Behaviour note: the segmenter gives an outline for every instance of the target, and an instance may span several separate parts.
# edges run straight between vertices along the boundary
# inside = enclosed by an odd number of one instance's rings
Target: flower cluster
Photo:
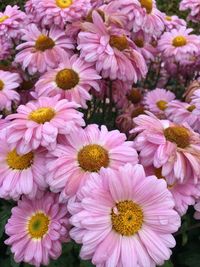
[[[49,264],[51,259],[56,260],[62,253],[62,244],[72,240],[81,245],[80,256],[81,260],[89,260],[98,267],[154,267],[162,264],[169,259],[176,244],[173,234],[178,231],[181,224],[181,216],[185,215],[189,206],[194,206],[196,219],[200,218],[200,62],[200,36],[192,32],[184,20],[175,15],[169,16],[159,10],[155,0],[75,0],[28,0],[25,5],[25,12],[21,11],[18,6],[8,6],[0,15],[0,100],[0,198],[7,202],[12,200],[13,206],[10,217],[5,226],[6,239],[5,244],[9,246],[17,263],[24,262],[38,267]],[[194,1],[183,0],[180,5],[182,10],[191,9],[190,19],[198,22],[200,6]],[[184,95],[180,96],[179,91],[188,87]]]

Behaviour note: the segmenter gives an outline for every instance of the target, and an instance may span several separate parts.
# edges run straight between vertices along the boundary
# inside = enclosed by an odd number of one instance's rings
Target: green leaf
[[[169,260],[170,261],[166,261],[164,265],[161,266],[163,267],[174,267],[173,263]]]
[[[94,265],[89,261],[82,261],[81,260],[80,267],[94,267]]]
[[[0,238],[2,237],[5,230],[5,226],[7,222],[10,217],[11,213],[11,210],[10,209],[6,209],[6,206],[5,209],[0,212]]]

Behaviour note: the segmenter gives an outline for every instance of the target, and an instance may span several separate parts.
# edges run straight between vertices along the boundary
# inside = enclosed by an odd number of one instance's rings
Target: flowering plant
[[[92,267],[154,267],[158,266],[173,267],[178,266],[195,267],[200,265],[199,251],[200,185],[200,36],[196,23],[200,23],[200,3],[196,0],[179,0],[179,11],[175,14],[171,15],[154,0],[26,0],[21,7],[14,5],[0,6],[0,206],[0,266],[10,267],[47,266]],[[187,18],[182,11],[188,10]]]

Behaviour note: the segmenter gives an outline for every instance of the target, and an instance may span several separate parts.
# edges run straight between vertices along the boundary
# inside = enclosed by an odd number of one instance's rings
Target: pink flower
[[[21,78],[20,78],[19,74],[0,70],[0,110],[7,109],[7,110],[11,110],[12,101],[16,103],[19,102],[20,98],[19,94],[14,90],[17,88],[18,88],[21,82]]]
[[[71,133],[71,134],[67,136],[67,142],[57,146],[55,150],[50,152],[51,159],[47,159],[47,167],[48,171],[47,180],[50,186],[50,189],[54,192],[61,192],[61,200],[70,197],[74,196],[91,176],[93,173],[98,172],[102,167],[116,169],[128,162],[136,164],[138,160],[136,151],[132,147],[132,142],[126,142],[126,136],[118,131],[116,130],[109,132],[105,126],[101,126],[100,130],[98,126],[93,124],[94,125],[89,125],[84,129],[80,129]]]
[[[55,149],[57,142],[57,138],[58,134],[64,135],[69,133],[75,128],[80,127],[85,125],[82,113],[78,112],[76,109],[79,105],[64,99],[59,101],[56,96],[51,98],[45,97],[41,97],[37,101],[33,101],[29,102],[25,105],[20,105],[17,110],[17,113],[7,116],[7,120],[11,120],[10,124],[8,128],[8,141],[13,147],[17,149],[17,152],[22,154],[27,153],[38,148],[40,145],[49,149]]]
[[[5,227],[6,234],[10,237],[4,242],[11,247],[11,250],[14,255],[14,260],[18,263],[23,261],[31,264],[37,267],[41,266],[41,264],[48,265],[50,259],[57,259],[61,255],[62,249],[62,243],[68,241],[68,233],[69,227],[68,216],[66,206],[58,203],[58,195],[48,192],[39,199],[30,200],[23,196],[21,200],[18,201],[18,205],[12,209],[12,215]]]
[[[88,12],[91,8],[92,7],[90,2],[92,1],[88,0],[78,0],[74,1],[70,0],[65,1],[63,0],[44,0],[40,1],[36,0],[29,0],[27,4],[26,5],[26,11],[29,13],[31,10],[33,21],[38,22],[44,27],[44,26],[55,25],[63,29],[67,23],[77,21],[85,17]]]
[[[184,182],[188,177],[196,183],[200,178],[200,160],[199,156],[200,150],[200,136],[196,133],[186,124],[174,124],[167,120],[160,120],[153,116],[150,112],[149,116],[145,115],[141,115],[133,120],[137,126],[131,133],[139,133],[135,140],[135,147],[140,153],[141,164],[148,166],[152,165],[156,168],[162,167],[162,174],[168,181],[171,184],[177,181]]]
[[[158,88],[154,89],[154,90],[147,92],[144,98],[144,102],[146,109],[157,115],[164,115],[164,112],[168,105],[175,97],[174,93],[171,92],[164,89]]]
[[[200,4],[199,0],[182,0],[180,3],[180,10],[183,11],[190,9],[190,14],[188,15],[188,19],[195,22],[199,22],[200,20]]]
[[[198,220],[200,220],[200,203],[199,198],[197,202],[194,206],[194,207],[196,211],[194,215],[194,218]]]
[[[124,30],[117,30],[113,28],[113,30],[106,28],[100,15],[95,11],[92,14],[93,23],[84,22],[83,26],[85,31],[80,32],[78,36],[78,48],[80,51],[82,56],[86,62],[92,62],[96,64],[96,68],[98,72],[102,74],[103,78],[109,78],[113,80],[117,79],[117,78],[124,81],[137,82],[137,80],[145,76],[147,71],[147,67],[144,59],[141,54],[137,52],[134,48],[135,47],[132,41],[126,37]]]
[[[22,39],[27,41],[17,46],[17,50],[22,50],[16,55],[15,62],[22,64],[22,67],[25,71],[26,67],[31,75],[37,72],[42,73],[52,68],[56,68],[61,61],[63,57],[69,55],[74,47],[72,43],[72,39],[66,37],[65,32],[59,29],[54,26],[51,27],[50,31],[44,30],[40,31],[35,24],[30,24],[27,29],[23,30],[24,35],[23,35]]]
[[[196,35],[192,34],[191,35],[192,29],[187,29],[184,27],[180,27],[180,29],[174,29],[170,32],[166,32],[163,34],[158,42],[158,48],[161,53],[162,53],[162,57],[167,60],[171,58],[177,62],[177,63],[184,64],[189,64],[190,58],[198,54],[199,53],[200,37]]]
[[[30,152],[26,154],[18,154],[15,149],[11,148],[7,141],[5,134],[3,138],[1,135],[0,162],[1,167],[0,172],[0,197],[7,199],[11,198],[17,200],[23,194],[27,195],[30,198],[34,198],[39,192],[44,190],[47,186],[44,177],[46,169],[44,163],[45,153],[44,149],[40,149]]]
[[[6,35],[10,38],[20,38],[21,34],[21,31],[27,22],[27,18],[25,13],[19,10],[19,7],[16,5],[12,7],[13,6],[8,5],[5,10],[4,12],[0,12],[0,36],[4,36]]]
[[[5,60],[11,56],[11,52],[12,52],[11,50],[13,46],[12,42],[11,41],[8,37],[2,36],[0,38],[0,60]]]
[[[79,104],[85,108],[87,107],[86,102],[87,100],[91,100],[91,96],[89,93],[90,89],[93,88],[99,91],[100,89],[97,81],[102,78],[97,73],[92,63],[87,63],[83,61],[80,57],[79,59],[77,55],[73,55],[71,58],[67,57],[63,58],[62,62],[57,69],[51,70],[44,74],[39,80],[36,84],[35,92],[37,97],[46,96],[52,96],[59,95],[61,99],[65,98],[69,100],[69,101],[73,101]]]
[[[186,21],[184,19],[180,19],[179,17],[175,15],[171,16],[168,16],[164,13],[163,12],[164,21],[166,28],[166,30],[171,31],[173,29],[179,29],[181,27],[186,27],[187,25]]]
[[[151,166],[152,167],[145,168],[145,171],[148,176],[151,175],[155,175],[158,179],[162,179],[166,180],[168,189],[171,192],[174,199],[175,205],[175,210],[182,216],[187,213],[188,206],[193,205],[195,204],[195,200],[199,197],[200,197],[200,189],[199,184],[194,184],[194,181],[191,180],[190,177],[184,181],[184,183],[175,182],[172,184],[168,183],[167,179],[166,178],[162,176],[162,168],[158,168],[158,169]]]
[[[196,106],[192,103],[189,104],[187,103],[176,100],[169,103],[165,111],[167,118],[175,123],[182,123],[186,122],[193,130],[199,132],[200,134],[200,110],[196,108]]]
[[[162,265],[164,261],[170,258],[171,252],[170,248],[175,247],[175,240],[172,234],[177,231],[180,225],[180,217],[174,209],[174,202],[172,196],[168,190],[165,181],[159,180],[154,176],[146,177],[142,166],[128,164],[115,171],[108,169],[102,169],[99,175],[95,174],[86,184],[79,195],[79,202],[69,201],[68,207],[72,215],[70,222],[74,227],[70,232],[70,236],[78,243],[83,244],[79,255],[83,260],[92,259],[92,263],[98,267],[109,266],[115,267],[119,266],[134,267],[132,266],[149,267],[155,267],[157,264]]]

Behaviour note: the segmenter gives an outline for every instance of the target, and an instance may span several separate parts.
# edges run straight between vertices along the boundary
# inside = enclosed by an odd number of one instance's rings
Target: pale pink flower
[[[80,257],[85,260],[91,259],[93,264],[98,267],[110,266],[115,267],[121,266],[128,267],[138,266],[143,267],[153,267],[163,264],[165,260],[169,259],[172,253],[170,248],[174,247],[176,243],[172,233],[176,232],[180,226],[180,218],[178,214],[174,209],[174,202],[171,193],[167,190],[167,186],[164,180],[159,180],[154,176],[146,177],[143,167],[139,165],[126,164],[117,171],[102,169],[99,175],[95,174],[86,184],[82,189],[81,193],[77,202],[73,201],[69,201],[68,207],[71,214],[70,222],[74,227],[70,232],[70,236],[78,243],[83,244],[80,253]]]
[[[118,79],[125,81],[136,82],[140,79],[145,76],[147,71],[147,67],[144,59],[141,54],[134,49],[135,45],[125,34],[123,30],[111,28],[106,28],[102,18],[95,10],[92,14],[93,23],[85,22],[83,25],[84,30],[78,34],[78,48],[80,51],[82,56],[86,62],[92,62],[96,64],[96,68],[98,72],[102,74],[103,78],[109,78],[113,80]]]
[[[58,203],[58,195],[47,192],[40,199],[30,200],[24,196],[18,202],[17,206],[12,209],[12,214],[5,227],[5,232],[9,237],[5,242],[5,244],[11,246],[11,250],[14,255],[15,262],[19,263],[23,261],[35,266],[38,267],[42,265],[49,265],[50,259],[56,259],[62,254],[62,243],[69,241],[68,232],[69,229],[68,212],[65,205]]]
[[[178,181],[183,182],[190,177],[196,184],[200,178],[200,160],[199,156],[200,150],[200,136],[196,133],[186,124],[175,124],[167,120],[159,120],[152,114],[148,112],[149,116],[141,115],[134,119],[134,123],[138,126],[131,131],[133,133],[139,133],[134,141],[135,141],[135,147],[140,153],[141,164],[145,166],[155,165],[153,166],[157,168],[162,167],[162,174],[168,181],[171,184],[178,180]]]
[[[182,0],[180,3],[180,10],[183,11],[190,9],[190,12],[188,16],[188,19],[195,22],[199,22],[200,20],[200,4],[199,0]]]
[[[193,103],[187,104],[189,103],[182,102],[178,100],[173,100],[175,101],[170,102],[165,110],[165,115],[166,113],[167,118],[175,123],[182,123],[186,122],[193,130],[199,132],[200,134],[200,110],[196,108],[196,107]]]
[[[23,34],[22,38],[25,42],[16,47],[19,51],[15,58],[15,62],[21,64],[23,69],[28,69],[29,73],[32,74],[37,73],[35,72],[43,73],[49,69],[56,68],[61,61],[62,61],[63,57],[71,54],[71,51],[74,47],[72,39],[66,37],[65,32],[54,26],[48,31],[44,28],[41,32],[35,24],[31,24],[26,27],[28,28],[23,30],[24,36]]]
[[[166,30],[171,31],[173,29],[179,29],[181,27],[186,27],[187,25],[186,21],[183,19],[182,19],[175,15],[169,16],[164,13],[163,12],[163,17],[165,18],[163,18],[165,26],[166,26]]]
[[[49,149],[55,149],[57,142],[57,138],[58,134],[64,135],[77,128],[85,125],[83,118],[83,114],[77,111],[76,108],[79,107],[76,103],[70,102],[66,99],[60,100],[56,97],[49,98],[47,97],[40,97],[37,101],[33,101],[29,102],[25,105],[20,105],[17,110],[17,113],[7,116],[7,119],[10,120],[10,124],[8,128],[8,141],[15,149],[16,147],[18,153],[27,153],[38,148],[40,145]]]
[[[21,31],[27,22],[27,18],[25,13],[19,10],[19,7],[16,5],[12,7],[13,6],[8,5],[6,8],[4,12],[0,12],[0,36],[4,36],[6,35],[11,38],[19,39],[21,35]]]
[[[11,39],[5,36],[1,36],[0,39],[0,60],[5,60],[11,57],[11,54],[13,45]]]
[[[14,103],[15,103],[19,102],[20,98],[19,94],[14,90],[17,88],[18,88],[21,82],[21,78],[20,78],[19,74],[0,70],[0,110],[7,109],[7,110],[11,110],[12,101]]]
[[[50,70],[43,75],[35,85],[35,94],[37,98],[43,96],[47,96],[51,97],[57,95],[59,95],[61,99],[68,99],[69,101],[73,101],[79,104],[85,108],[87,107],[86,102],[87,100],[91,100],[91,96],[89,93],[90,89],[93,88],[98,91],[100,90],[98,83],[98,81],[102,77],[98,75],[92,63],[87,63],[82,59],[77,56],[79,55],[73,55],[71,58],[67,57],[63,58],[62,62],[57,69]]]
[[[26,5],[26,9],[27,13],[30,13],[32,18],[36,23],[39,22],[44,28],[44,26],[55,25],[63,29],[67,23],[77,21],[86,16],[88,12],[91,8],[91,1],[89,0],[78,0],[74,1],[70,0],[65,1],[61,0],[44,0],[40,1],[36,0],[29,0],[27,4]]]
[[[47,188],[47,184],[44,179],[46,172],[45,164],[44,163],[45,157],[45,153],[44,149],[40,149],[33,151],[26,154],[18,154],[15,149],[11,148],[7,141],[6,135],[2,136],[2,132],[1,134],[0,163],[1,167],[0,172],[0,197],[6,199],[12,198],[13,200],[19,199],[22,194],[26,195],[30,198],[35,198],[39,191],[43,191]]]
[[[196,211],[194,215],[194,218],[198,220],[200,220],[200,202],[199,198],[197,202],[194,206],[194,207]]]
[[[167,60],[171,58],[176,62],[181,64],[189,64],[190,59],[199,53],[200,39],[200,37],[196,35],[192,34],[189,34],[194,30],[192,29],[188,29],[185,27],[181,27],[177,30],[178,29],[172,29],[171,32],[166,32],[163,34],[158,42],[158,50],[162,53],[162,57]]]
[[[161,88],[157,88],[153,90],[146,93],[144,97],[144,104],[146,109],[157,115],[164,115],[165,111],[165,110],[170,102],[174,99],[175,99],[175,97],[174,93],[171,92]]]
[[[200,197],[200,188],[199,183],[194,185],[194,181],[191,180],[190,177],[184,181],[182,184],[177,181],[172,184],[168,182],[166,178],[162,175],[162,168],[155,168],[152,166],[149,167],[145,168],[145,171],[148,176],[150,175],[154,175],[159,179],[164,179],[167,183],[167,187],[170,192],[171,192],[174,199],[175,205],[175,209],[182,217],[187,211],[189,206],[195,204],[195,200]]]
[[[97,125],[93,124],[94,125],[89,125],[84,129],[80,129],[71,133],[71,134],[67,136],[67,142],[57,145],[56,149],[50,152],[50,158],[47,158],[47,163],[46,161],[48,171],[47,180],[50,186],[50,189],[54,192],[61,192],[61,200],[74,196],[91,176],[93,173],[98,172],[102,167],[116,169],[128,162],[136,164],[138,160],[137,154],[133,147],[133,142],[126,142],[126,136],[117,130],[108,131],[105,125],[99,129]]]

